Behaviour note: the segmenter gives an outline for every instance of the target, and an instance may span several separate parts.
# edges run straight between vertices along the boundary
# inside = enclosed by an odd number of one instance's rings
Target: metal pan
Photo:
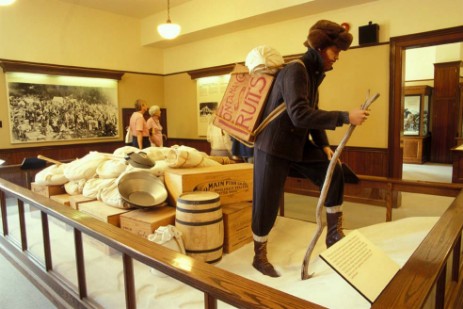
[[[167,198],[167,191],[162,181],[158,178],[147,171],[133,171],[135,172],[130,172],[121,177],[118,184],[118,189],[122,199],[129,204],[135,207],[157,207],[164,206],[164,203]]]
[[[128,154],[126,159],[131,166],[138,168],[147,168],[147,169],[151,168],[155,165],[153,161],[148,157],[146,153],[142,152],[136,153],[137,152],[133,152]]]

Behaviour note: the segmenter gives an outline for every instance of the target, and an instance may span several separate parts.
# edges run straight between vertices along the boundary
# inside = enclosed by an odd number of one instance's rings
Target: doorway
[[[403,151],[403,143],[401,138],[403,130],[403,100],[405,52],[405,50],[411,48],[424,47],[450,43],[463,42],[463,26],[445,29],[398,37],[391,38],[390,43],[390,108],[389,115],[388,156],[389,160],[388,165],[388,175],[389,177],[402,179]]]

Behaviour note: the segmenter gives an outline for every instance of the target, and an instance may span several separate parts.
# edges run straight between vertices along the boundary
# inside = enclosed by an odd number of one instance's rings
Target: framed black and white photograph
[[[11,143],[54,142],[87,139],[110,138],[118,138],[119,119],[117,93],[117,80],[98,78],[76,77],[25,73],[11,73],[6,74]]]

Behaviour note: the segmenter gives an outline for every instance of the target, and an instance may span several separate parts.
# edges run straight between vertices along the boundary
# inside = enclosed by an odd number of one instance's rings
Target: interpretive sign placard
[[[348,234],[341,240],[319,255],[321,258],[350,284],[363,296],[372,304],[399,270],[400,266],[361,234],[357,229]]]

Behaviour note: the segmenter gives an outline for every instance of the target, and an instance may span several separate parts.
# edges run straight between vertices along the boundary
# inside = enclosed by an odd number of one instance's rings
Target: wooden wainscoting
[[[354,147],[346,147],[341,156],[341,161],[345,163],[358,175],[363,175],[383,177],[387,177],[388,160],[387,159],[387,149]],[[386,206],[388,197],[386,190],[377,187],[364,185],[362,181],[360,185],[351,184],[347,184],[345,188],[345,200],[348,201],[382,206]],[[320,196],[320,189],[308,179],[293,177],[289,177],[286,182],[285,187],[285,192],[298,194],[317,197]],[[400,206],[400,192],[394,192],[392,197],[394,207]]]
[[[356,173],[361,175],[365,175],[383,177],[388,177],[388,165],[387,148],[377,148],[355,147],[345,147],[341,155],[341,161],[345,163]]]
[[[58,145],[39,147],[18,148],[14,149],[0,149],[0,159],[5,160],[4,166],[11,165],[20,165],[25,158],[37,157],[39,154],[58,161],[67,162],[83,157],[92,151],[111,153],[118,148],[126,146],[123,141],[117,141],[115,142],[94,143],[82,144],[78,144]],[[166,140],[166,148],[175,145],[183,145],[195,148],[208,154],[210,153],[210,145],[206,140],[186,139],[180,139],[175,138]]]
[[[83,157],[91,151],[96,151],[100,152],[111,153],[118,148],[124,146],[124,141],[116,141],[114,142],[91,143],[81,144],[76,144],[58,145],[39,147],[18,148],[14,149],[0,149],[0,159],[5,160],[4,165],[16,165],[21,164],[25,158],[37,157],[39,154],[52,159],[65,162],[74,160]]]
[[[191,139],[173,138],[169,138],[166,142],[166,147],[170,147],[176,145],[182,145],[194,148],[198,150],[199,151],[204,152],[209,155],[211,150],[209,142],[206,141],[208,140],[202,139]]]

